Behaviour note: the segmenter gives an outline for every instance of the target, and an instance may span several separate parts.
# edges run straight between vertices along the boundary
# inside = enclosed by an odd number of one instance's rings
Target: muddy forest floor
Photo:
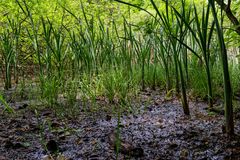
[[[235,136],[231,138],[227,137],[223,132],[224,117],[222,112],[216,113],[210,112],[206,110],[207,106],[206,102],[196,101],[190,101],[190,105],[191,117],[184,116],[181,105],[176,98],[166,101],[164,98],[164,94],[159,91],[148,90],[140,94],[141,103],[134,105],[132,113],[122,113],[119,117],[106,109],[91,111],[88,109],[83,109],[80,103],[76,105],[80,112],[72,116],[69,115],[57,116],[53,110],[49,108],[43,107],[36,112],[29,101],[25,100],[20,102],[12,102],[10,106],[14,106],[16,113],[12,115],[2,112],[2,106],[0,110],[0,160],[25,160],[29,159],[33,160],[50,159],[50,155],[56,159],[64,160],[93,160],[136,159],[142,160],[179,159],[240,159],[240,118],[239,113],[235,113]],[[118,119],[120,119],[120,123],[118,125]],[[115,153],[117,149],[119,154]]]

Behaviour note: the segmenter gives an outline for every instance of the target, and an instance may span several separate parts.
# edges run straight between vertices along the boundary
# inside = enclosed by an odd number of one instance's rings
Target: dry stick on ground
[[[240,23],[236,17],[234,16],[230,7],[231,5],[231,0],[228,0],[228,2],[226,5],[223,0],[215,0],[219,6],[220,6],[222,10],[224,10],[227,16],[232,23],[236,26],[235,30],[240,36]]]

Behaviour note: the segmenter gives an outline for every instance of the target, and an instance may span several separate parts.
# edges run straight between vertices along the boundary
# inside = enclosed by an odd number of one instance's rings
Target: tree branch
[[[230,21],[234,24],[236,28],[235,29],[235,30],[240,36],[240,23],[236,17],[234,16],[230,7],[231,3],[231,0],[228,0],[228,3],[226,4],[222,1],[224,0],[215,0],[219,6],[220,6],[222,10],[224,10],[226,14]]]
[[[129,3],[121,0],[113,0],[119,3],[125,4],[126,5],[131,6],[140,10],[144,11],[150,15],[155,18],[155,16],[151,13],[145,9],[142,8],[134,4]]]

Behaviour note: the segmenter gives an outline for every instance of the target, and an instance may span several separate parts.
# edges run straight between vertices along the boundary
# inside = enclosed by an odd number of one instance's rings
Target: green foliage
[[[0,104],[1,102],[4,108],[4,111],[6,111],[10,113],[14,113],[14,109],[10,107],[8,103],[7,103],[1,93],[0,96]]]
[[[215,1],[211,0],[209,0],[211,7],[214,19],[217,33],[219,42],[219,45],[221,50],[220,54],[222,67],[223,76],[224,94],[224,103],[225,113],[226,127],[226,131],[230,137],[231,136],[234,134],[234,130],[233,111],[233,107],[232,100],[233,92],[232,92],[230,76],[229,72],[228,59],[227,50],[224,38],[224,35],[221,23],[220,24],[219,19],[216,12]]]
[[[44,99],[46,99],[48,105],[52,107],[56,106],[57,104],[58,106],[58,97],[60,93],[61,83],[61,81],[56,77],[58,76],[53,76],[51,77],[46,78],[42,77],[41,76],[41,80],[43,83],[41,85],[42,91],[42,95]]]
[[[202,98],[203,99],[204,99],[208,96],[206,95],[208,90],[207,87],[207,82],[205,74],[206,76],[206,74],[203,67],[199,66],[195,66],[194,64],[190,70],[190,75],[191,75],[189,80],[191,83],[189,88],[193,89],[192,90],[192,96],[198,96]]]
[[[155,1],[131,0],[122,1],[116,0],[112,1],[102,0],[63,1],[57,0],[50,1],[22,0],[2,0],[0,4],[0,31],[1,43],[0,50],[1,66],[7,84],[12,82],[12,74],[17,77],[18,69],[34,65],[35,69],[32,76],[38,76],[35,82],[41,89],[41,95],[46,101],[49,106],[63,108],[59,103],[63,101],[75,112],[75,104],[79,99],[86,108],[98,109],[98,97],[105,99],[113,105],[128,106],[133,97],[139,92],[139,88],[166,89],[167,96],[174,91],[182,97],[184,106],[188,107],[187,98],[190,90],[190,96],[213,99],[218,96],[222,97],[224,90],[222,77],[221,58],[218,54],[221,50],[213,20],[217,20],[210,11],[210,7],[206,1],[176,0],[168,1]],[[239,38],[230,28],[228,20],[224,19],[222,26],[224,37],[227,47],[234,47]],[[233,91],[237,93],[240,89],[238,79],[239,65],[235,62],[236,52],[231,56],[233,60],[230,69]],[[233,10],[238,12],[237,2],[233,2]],[[22,88],[26,85],[22,82]]]
[[[11,64],[14,63],[14,59],[15,53],[13,47],[14,49],[14,45],[13,43],[14,41],[9,30],[5,30],[3,34],[0,35],[0,53],[2,53],[3,60],[2,64],[3,62],[5,73],[5,89],[7,89],[11,88]]]
[[[123,105],[128,103],[131,98],[132,95],[133,97],[136,93],[137,85],[138,83],[135,81],[134,76],[128,75],[130,74],[124,71],[124,70],[119,68],[118,70],[114,70],[110,71],[107,73],[109,75],[103,74],[103,85],[105,92],[107,98],[109,99],[110,103],[114,103]]]

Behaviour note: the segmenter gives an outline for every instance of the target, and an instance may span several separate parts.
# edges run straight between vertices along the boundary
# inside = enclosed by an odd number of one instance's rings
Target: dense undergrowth
[[[224,87],[222,63],[220,54],[221,50],[219,43],[218,31],[215,27],[214,13],[212,14],[210,5],[205,5],[201,7],[197,7],[193,4],[182,2],[178,8],[174,8],[172,4],[165,4],[163,11],[159,10],[152,4],[158,14],[151,14],[142,26],[136,26],[124,16],[121,21],[113,19],[107,23],[102,17],[89,16],[85,9],[85,3],[80,3],[81,16],[75,14],[68,8],[59,4],[64,13],[57,24],[48,17],[41,16],[35,19],[35,11],[31,9],[26,1],[15,1],[19,11],[19,18],[6,16],[7,21],[1,22],[0,49],[2,76],[4,80],[4,87],[7,91],[12,87],[12,83],[16,81],[16,94],[31,100],[36,96],[43,101],[50,107],[61,108],[62,99],[66,100],[69,108],[74,107],[76,101],[80,99],[83,104],[96,104],[97,99],[102,98],[110,104],[125,107],[131,110],[131,101],[136,98],[140,90],[160,88],[166,92],[167,97],[172,91],[181,98],[185,114],[189,114],[187,99],[195,97],[209,101],[209,107],[213,107],[214,101],[224,96]],[[234,97],[238,98],[240,89],[239,82],[239,65],[235,53],[228,60],[232,87]],[[65,16],[70,16],[75,23],[67,25],[65,21]]]

